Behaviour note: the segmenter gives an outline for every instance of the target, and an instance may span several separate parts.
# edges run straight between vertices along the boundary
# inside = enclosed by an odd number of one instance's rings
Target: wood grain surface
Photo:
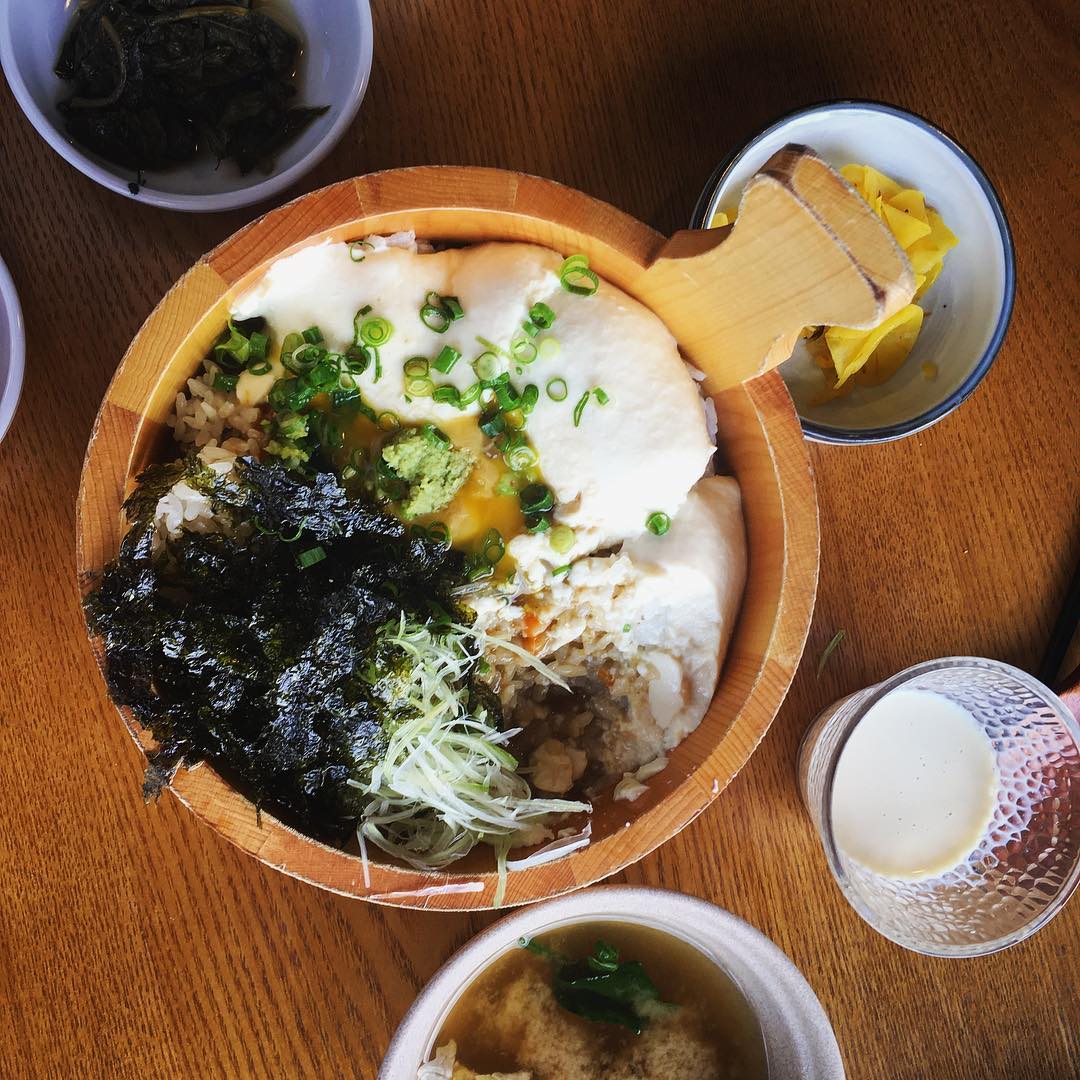
[[[292,194],[373,169],[428,162],[497,165],[553,177],[609,201],[668,234],[681,226],[719,157],[781,111],[831,96],[879,97],[925,113],[959,138],[986,168],[1002,194],[1017,242],[1019,286],[1012,329],[996,364],[975,397],[935,428],[895,445],[859,449],[812,447],[822,511],[822,581],[806,660],[767,740],[721,799],[675,840],[620,877],[701,895],[750,920],[789,953],[824,1001],[852,1078],[1065,1078],[1080,1075],[1080,907],[1076,902],[1036,938],[998,957],[947,962],[911,955],[875,936],[841,900],[795,790],[792,765],[800,733],[821,706],[919,659],[967,651],[1035,668],[1080,549],[1080,367],[1077,360],[1076,17],[1064,0],[874,3],[611,0],[375,1],[376,68],[360,117],[336,150]],[[145,808],[140,795],[141,759],[111,708],[84,639],[74,577],[74,502],[83,449],[110,375],[138,327],[178,275],[258,210],[203,217],[152,210],[99,189],[55,157],[0,86],[0,247],[22,295],[29,339],[24,403],[0,452],[0,1059],[2,1077],[373,1077],[390,1035],[419,988],[451,951],[494,917],[388,911],[321,892],[269,870],[228,845],[170,798]],[[815,659],[839,627],[848,634],[819,681]]]

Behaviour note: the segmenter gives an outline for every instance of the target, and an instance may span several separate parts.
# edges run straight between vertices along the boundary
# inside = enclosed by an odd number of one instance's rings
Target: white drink
[[[855,726],[836,766],[832,801],[832,824],[836,844],[845,854],[880,876],[912,880],[934,877],[962,863],[979,844],[993,814],[999,781],[990,740],[963,707],[933,692],[901,689],[891,692],[874,705]]]

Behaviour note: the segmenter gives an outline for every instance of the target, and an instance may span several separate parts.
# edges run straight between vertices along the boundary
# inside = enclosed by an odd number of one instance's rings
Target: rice
[[[219,370],[216,364],[208,360],[199,374],[186,381],[187,394],[178,391],[169,421],[175,439],[182,447],[221,448],[235,455],[260,455],[268,439],[262,427],[263,409],[257,406],[247,406],[240,403],[235,393],[218,390],[212,384]]]

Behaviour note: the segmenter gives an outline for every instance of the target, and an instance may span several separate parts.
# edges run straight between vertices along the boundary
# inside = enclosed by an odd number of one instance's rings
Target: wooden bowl
[[[140,470],[167,452],[169,430],[165,424],[177,392],[198,366],[225,324],[229,296],[279,257],[310,242],[413,229],[419,237],[450,241],[516,240],[536,243],[563,252],[585,252],[598,273],[647,304],[641,276],[666,238],[602,202],[547,180],[493,169],[425,167],[374,174],[316,191],[260,218],[203,258],[173,287],[142,327],[119,367],[99,411],[85,459],[77,508],[77,562],[81,589],[87,593],[99,571],[116,556],[124,528],[119,506]],[[595,800],[591,844],[560,860],[510,874],[505,903],[513,905],[550,897],[607,877],[647,854],[699,815],[743,766],[768,728],[790,684],[806,639],[819,573],[816,498],[804,440],[790,398],[779,375],[774,372],[716,396],[721,452],[741,485],[748,536],[748,582],[736,629],[712,704],[699,727],[671,754],[668,767],[650,782],[648,792],[633,803]],[[222,835],[269,866],[340,894],[396,905],[448,909],[475,909],[492,906],[496,879],[490,850],[475,851],[449,873],[427,874],[387,862],[372,862],[367,884],[357,855],[316,842],[262,813],[204,763],[177,773],[170,786],[174,795]],[[127,709],[119,710],[130,733],[145,753],[155,743]],[[100,667],[104,659],[100,640],[91,640]]]

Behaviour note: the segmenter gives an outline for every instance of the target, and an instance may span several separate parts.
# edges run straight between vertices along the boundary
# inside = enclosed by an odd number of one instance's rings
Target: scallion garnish
[[[406,378],[422,378],[429,376],[429,362],[426,357],[419,356],[415,356],[406,361],[403,367],[403,372]]]
[[[530,514],[525,516],[525,525],[527,532],[535,534],[545,532],[551,527],[550,517],[545,514]]]
[[[545,361],[553,359],[560,353],[561,345],[558,339],[548,335],[541,339],[538,346],[538,360]]]
[[[523,322],[521,328],[524,333],[531,338],[535,338],[539,333],[541,328],[530,319]]]
[[[349,249],[350,257],[355,264],[365,260],[365,250],[373,250],[373,245],[369,242],[365,240],[362,240],[349,243]]]
[[[386,344],[393,335],[394,329],[391,323],[384,318],[374,317],[364,320],[360,327],[360,341],[364,344],[377,348]]]
[[[302,332],[302,336],[305,342],[312,345],[319,345],[323,340],[323,336],[318,326],[312,326]]]
[[[443,306],[447,311],[454,322],[464,317],[464,311],[457,296],[442,296],[441,301]]]
[[[297,557],[297,562],[302,569],[306,569],[326,559],[327,555],[323,546],[316,546],[300,553]]]
[[[539,388],[534,384],[528,384],[523,389],[520,400],[520,408],[527,414],[531,413],[535,407],[539,399]]]
[[[592,391],[598,403],[603,406],[609,403],[610,397],[602,387],[597,387]]]
[[[547,393],[550,399],[557,402],[565,400],[568,395],[568,389],[566,381],[561,376],[548,381],[546,388]]]
[[[482,382],[490,381],[496,377],[501,366],[499,358],[493,351],[486,351],[476,358],[472,366],[478,378]]]
[[[497,404],[502,411],[508,411],[516,409],[520,406],[520,400],[508,382],[503,382],[493,387]]]
[[[505,542],[497,529],[489,529],[484,538],[481,553],[486,561],[493,567],[501,561],[505,554]]]
[[[554,506],[554,498],[550,488],[543,484],[533,483],[524,488],[521,492],[519,497],[523,514],[540,513],[552,510]]]
[[[482,415],[479,423],[480,430],[486,435],[493,438],[505,430],[505,420],[501,413],[497,412],[492,414],[486,414]]]
[[[586,391],[578,401],[573,412],[573,426],[578,427],[580,423],[584,409],[590,398],[590,392]]]
[[[461,356],[460,351],[450,346],[444,346],[432,364],[435,369],[440,372],[446,374],[450,373]]]
[[[408,379],[405,384],[405,393],[410,397],[428,397],[433,395],[435,388],[433,381],[427,376]]]
[[[470,385],[466,390],[462,392],[459,401],[459,407],[463,408],[475,402],[480,396],[482,389],[482,384],[478,381]]]
[[[542,302],[538,302],[531,306],[529,313],[529,319],[540,329],[545,330],[550,329],[554,322],[556,317],[554,312],[550,306]]]
[[[560,524],[550,529],[549,542],[553,550],[560,554],[564,554],[572,549],[576,540],[576,535],[573,529],[566,525]]]
[[[435,425],[430,423],[424,425],[422,429],[422,437],[430,444],[437,447],[447,447],[452,445],[452,441],[448,435]]]
[[[510,353],[514,361],[522,365],[529,365],[536,359],[538,352],[537,345],[524,333],[515,336],[510,345]]]
[[[495,489],[495,493],[499,495],[517,495],[525,482],[523,477],[509,471],[502,474],[498,483]]]
[[[517,430],[525,426],[525,414],[521,408],[513,408],[502,413],[506,427]]]
[[[523,472],[535,466],[539,459],[537,452],[523,440],[507,447],[503,455],[505,463],[514,472]]]
[[[266,360],[262,360],[256,364],[250,366],[246,369],[254,376],[262,376],[271,372],[272,366],[270,362]]]
[[[235,391],[239,376],[221,371],[217,371],[213,381],[213,387],[226,393]]]
[[[645,523],[648,530],[656,536],[661,536],[667,533],[670,529],[671,521],[670,516],[663,512],[654,512],[648,516]]]
[[[454,387],[449,385],[438,385],[431,396],[436,403],[450,405],[461,408],[461,397],[458,390]]]
[[[383,430],[388,431],[393,431],[399,429],[401,425],[400,420],[396,414],[390,411],[382,411],[376,418],[377,425]]]
[[[569,257],[565,260],[560,270],[560,283],[565,290],[575,295],[591,296],[599,289],[599,278],[589,267],[589,261],[585,255],[580,254]]]
[[[572,564],[568,563],[552,569],[552,577],[558,577],[568,573],[572,569]]]

